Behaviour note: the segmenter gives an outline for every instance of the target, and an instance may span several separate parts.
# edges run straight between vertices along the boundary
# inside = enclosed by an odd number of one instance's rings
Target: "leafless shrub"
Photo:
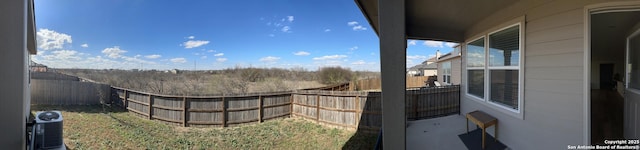
[[[320,82],[326,84],[334,84],[347,82],[351,80],[353,76],[351,70],[345,68],[337,67],[323,67],[325,68],[320,68],[318,72],[318,76],[320,77]]]
[[[248,82],[238,79],[239,78],[228,77],[225,75],[213,75],[212,82],[212,86],[215,93],[226,93],[231,94],[244,93],[248,93],[249,91]]]
[[[240,70],[240,77],[242,77],[242,80],[250,82],[254,82],[261,81],[264,79],[264,73],[265,71],[261,69],[255,68],[248,68]]]

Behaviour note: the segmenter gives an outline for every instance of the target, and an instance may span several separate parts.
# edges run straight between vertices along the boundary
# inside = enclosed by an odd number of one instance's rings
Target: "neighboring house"
[[[640,139],[640,85],[640,1],[602,0],[497,0],[476,1],[455,0],[354,0],[380,39],[381,70],[383,95],[382,99],[383,145],[385,149],[404,149],[406,141],[405,92],[401,84],[405,79],[404,65],[407,39],[437,40],[461,43],[462,67],[460,105],[462,115],[478,109],[498,119],[497,139],[512,149],[565,149],[569,146],[592,145],[605,142],[601,138],[607,135],[606,139]],[[611,86],[610,78],[618,73],[624,89],[623,106],[614,103],[619,95],[610,95],[611,101],[599,101],[598,94],[610,92],[597,88],[596,84]],[[620,117],[620,121],[605,122],[597,120]],[[609,110],[624,110],[619,112],[606,112]],[[493,135],[493,128],[486,132]],[[609,104],[611,108],[600,108]]]
[[[0,136],[0,146],[4,149],[26,149],[26,126],[30,111],[30,90],[29,69],[30,55],[36,54],[36,31],[33,4],[33,0],[10,0],[8,1],[0,1],[0,20],[3,20],[0,24],[0,50],[2,50],[0,57],[0,65],[2,69],[2,75],[0,75],[0,83],[3,83],[0,87],[0,95],[2,95],[0,109],[0,118],[2,118],[2,123],[0,123],[0,129],[2,129]]]
[[[437,64],[438,58],[439,58],[441,54],[438,49],[435,56],[430,58],[425,61],[422,62],[422,63],[409,68],[407,72],[407,75],[412,76],[433,76],[438,74]]]
[[[433,62],[425,61],[423,63],[416,65],[408,69],[408,70],[407,74],[410,76],[432,76],[437,74],[437,63]]]
[[[48,67],[45,65],[33,62],[34,61],[31,61],[30,66],[29,66],[31,71],[34,72],[46,72],[48,71]]]
[[[181,71],[177,69],[170,69],[172,70],[167,70],[166,72],[174,74],[178,74],[182,72]]]
[[[454,50],[452,52],[445,54],[438,58],[437,65],[437,72],[439,72],[438,76],[437,81],[440,82],[440,85],[459,85],[461,82],[461,56],[460,49],[461,51],[460,45],[453,46]]]

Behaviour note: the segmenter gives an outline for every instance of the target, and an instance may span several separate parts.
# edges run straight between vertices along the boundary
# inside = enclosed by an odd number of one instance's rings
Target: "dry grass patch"
[[[211,128],[179,127],[137,117],[133,114],[117,109],[104,108],[100,106],[32,106],[33,112],[40,110],[61,110],[64,118],[64,142],[71,149],[344,149],[372,149],[376,139],[376,134],[357,134],[353,131],[349,131],[325,127],[311,122],[293,118],[279,119],[257,124],[243,125],[238,127],[218,128]]]

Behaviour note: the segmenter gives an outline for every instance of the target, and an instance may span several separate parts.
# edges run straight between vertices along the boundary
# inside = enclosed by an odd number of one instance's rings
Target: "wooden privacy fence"
[[[380,130],[382,123],[381,92],[360,92],[338,91],[299,91],[293,94],[293,109],[292,116],[302,117],[307,119],[314,120],[319,123],[348,128],[371,130]],[[406,95],[406,116],[408,120],[414,120],[431,118],[453,114],[460,114],[460,100],[459,95],[460,89],[459,85],[446,86],[429,88],[423,88],[415,90],[407,90]]]
[[[355,86],[351,85],[354,83],[349,82],[351,83],[344,83],[332,85],[327,86],[323,87],[312,88],[302,89],[303,90],[317,90],[334,91],[351,91],[355,90],[352,88]]]
[[[269,93],[260,93],[236,95],[202,96],[175,96],[154,94],[113,87],[112,103],[149,119],[153,119],[185,126],[216,126],[223,127],[237,124],[259,122],[270,119],[290,116],[306,118],[321,124],[346,128],[375,131],[380,129],[382,124],[381,92],[304,90],[293,92]],[[460,113],[460,86],[458,85],[406,90],[406,112],[407,119],[412,120],[431,118],[447,115]]]
[[[76,81],[80,81],[80,78],[76,77],[77,76],[72,76],[64,74],[53,72],[30,72],[31,78],[31,79],[35,79],[52,80],[67,80]]]
[[[381,89],[381,79],[379,78],[374,78],[372,79],[364,79],[356,81],[351,83],[356,90],[370,90]],[[429,80],[428,79],[428,76],[407,76],[406,79],[406,87],[409,88],[415,88],[424,87],[425,85],[425,81]]]
[[[109,101],[110,85],[88,82],[82,82],[70,80],[51,80],[31,79],[31,85],[30,83],[31,93],[31,104],[48,105],[90,105],[99,104],[103,101]]]
[[[138,114],[150,119],[154,119],[186,126],[217,126],[224,127],[237,124],[256,122],[261,122],[265,120],[282,117],[289,117],[291,112],[291,104],[292,98],[290,92],[276,93],[260,93],[236,95],[204,96],[178,96],[154,94],[113,87],[114,104],[125,108],[130,111]]]

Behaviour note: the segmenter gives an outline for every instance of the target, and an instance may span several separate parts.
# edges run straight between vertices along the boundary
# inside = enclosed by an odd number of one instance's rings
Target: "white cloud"
[[[352,21],[347,23],[349,25],[347,26],[352,26],[352,28],[354,31],[358,31],[367,30],[367,28],[366,28],[361,25],[359,25],[359,23],[355,21]]]
[[[437,47],[442,48],[444,43],[440,41],[432,41],[428,40],[424,42],[423,45],[430,47]]]
[[[360,25],[356,25],[358,26],[354,26],[352,29],[355,31],[359,31],[366,30],[368,29]]]
[[[225,54],[223,53],[216,53],[218,54],[213,55],[217,57],[222,56]]]
[[[362,60],[359,60],[354,62],[350,63],[353,65],[362,65],[366,64],[366,62]]]
[[[294,20],[294,16],[287,16],[287,20],[290,22],[293,22]]]
[[[426,60],[427,58],[427,56],[419,55],[414,55],[412,56],[407,56],[405,57],[409,60],[413,60],[417,59],[422,60]]]
[[[184,58],[173,58],[169,60],[172,62],[177,63],[185,63],[187,60]]]
[[[137,55],[133,57],[122,56],[122,60],[123,59],[128,62],[130,63],[141,64],[139,63],[150,64],[155,64],[155,62],[148,61],[140,59],[139,60],[140,55]]]
[[[416,40],[410,40],[407,44],[410,46],[416,45]]]
[[[314,57],[313,60],[327,60],[338,59],[345,58],[348,56],[344,55],[324,55],[326,56],[318,57]]]
[[[279,60],[281,58],[279,57],[268,56],[266,57],[260,58],[259,61],[264,62],[274,62]]]
[[[190,40],[185,42],[181,45],[184,46],[186,48],[193,48],[202,46],[207,44],[211,41],[195,40]]]
[[[346,67],[342,65],[344,61],[340,60],[327,60],[325,61],[317,61],[313,63],[319,66],[317,67],[322,67],[337,66]]]
[[[203,59],[207,59],[207,56],[202,56],[199,58]]]
[[[186,37],[189,39],[195,39],[195,36],[188,36],[190,37]]]
[[[325,29],[324,32],[330,32],[332,30],[330,29]]]
[[[82,44],[81,47],[85,48],[89,47],[89,45],[85,43],[86,44]]]
[[[363,60],[357,60],[359,61],[352,62],[351,65],[372,65],[376,63],[374,62],[366,62]]]
[[[310,53],[305,51],[300,51],[293,53],[294,55],[301,56],[305,56],[310,55]]]
[[[406,66],[409,67],[410,67],[418,62],[418,63],[423,61],[427,59],[428,58],[427,56],[419,55],[414,55],[410,56],[406,56]]]
[[[128,52],[126,50],[122,50],[117,46],[115,46],[111,48],[106,48],[101,52],[110,58],[119,58],[123,56],[121,54]]]
[[[72,39],[71,36],[63,33],[59,33],[55,31],[46,29],[40,29],[37,33],[37,37],[36,37],[39,49],[43,50],[62,49],[64,45],[64,44],[68,44],[72,43]]]
[[[357,50],[358,48],[358,46],[355,46],[350,48],[348,49],[352,51],[354,50]]]
[[[289,26],[285,26],[280,30],[283,32],[289,33],[291,28]]]
[[[217,58],[216,61],[221,63],[226,61],[229,59],[225,58]]]
[[[448,47],[453,47],[459,44],[456,43],[446,42],[445,42],[444,46],[445,45]]]
[[[211,53],[216,51],[214,50],[208,50],[207,52]]]
[[[146,55],[145,57],[149,59],[156,59],[161,57],[161,55],[155,54],[151,55]]]
[[[77,51],[71,50],[56,50],[58,51],[53,51],[51,55],[46,55],[42,56],[44,59],[49,60],[68,61],[74,61],[81,60],[81,58],[77,55],[78,53]]]
[[[270,34],[267,36],[271,37],[275,37],[275,35],[274,34]]]
[[[100,56],[95,56],[97,57],[87,57],[85,61],[81,62],[78,64],[76,65],[80,65],[87,64],[87,65],[83,65],[86,67],[88,65],[96,69],[103,68],[123,68],[124,70],[125,66],[126,65],[122,65],[123,63],[119,61],[115,61],[110,59],[104,58]],[[127,65],[126,67],[131,67],[134,65]]]

